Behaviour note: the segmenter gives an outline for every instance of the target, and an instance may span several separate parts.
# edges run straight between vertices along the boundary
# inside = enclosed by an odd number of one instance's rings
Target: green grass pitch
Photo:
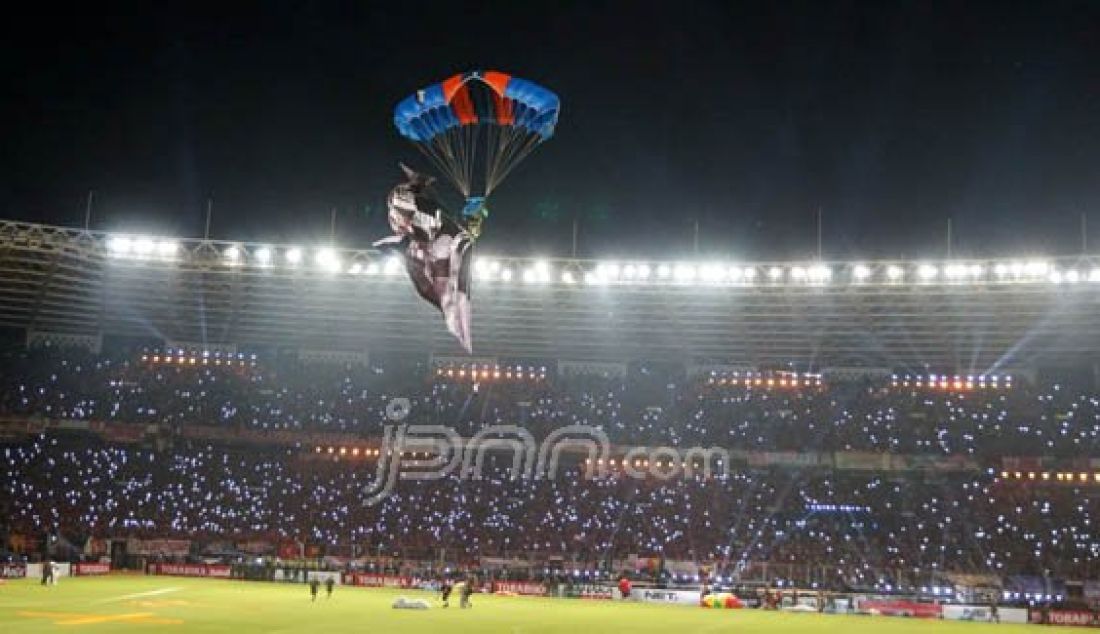
[[[337,587],[332,598],[326,600],[323,586],[316,602],[311,603],[307,586],[223,580],[117,575],[108,577],[63,578],[56,587],[41,587],[36,580],[9,581],[0,587],[0,634],[18,634],[32,632],[228,632],[239,634],[247,632],[328,633],[342,632],[459,634],[464,633],[526,633],[571,634],[727,632],[773,634],[816,631],[849,634],[894,634],[948,632],[1012,634],[1030,626],[911,620],[896,618],[774,613],[751,610],[710,611],[699,608],[599,601],[474,595],[472,609],[440,608],[435,595],[426,592]],[[393,610],[390,602],[401,596],[429,599],[433,607],[428,611]]]

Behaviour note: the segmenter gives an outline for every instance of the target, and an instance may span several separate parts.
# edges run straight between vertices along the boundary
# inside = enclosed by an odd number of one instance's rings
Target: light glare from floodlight
[[[575,279],[573,273],[570,271],[563,271],[561,277],[562,282],[566,284],[575,284]]]
[[[397,275],[401,272],[402,266],[402,259],[398,256],[390,256],[386,261],[384,268],[385,275],[392,276]]]
[[[712,263],[703,265],[700,269],[700,277],[705,282],[714,283],[724,281],[726,274],[725,267],[719,264]]]
[[[133,252],[139,256],[147,256],[154,252],[155,244],[151,238],[145,237],[140,237],[133,241]]]
[[[694,280],[696,276],[696,270],[694,266],[684,264],[676,265],[674,275],[677,281],[684,282],[690,282]]]
[[[361,273],[362,269],[362,264],[358,262],[354,262],[348,269],[348,273],[352,275],[357,275]]]
[[[325,247],[318,250],[315,256],[315,261],[317,265],[326,270],[331,271],[335,271],[339,269],[340,265],[339,257],[334,249]]]
[[[832,270],[829,266],[820,264],[809,267],[808,274],[809,278],[812,282],[821,283],[829,281],[832,276]]]
[[[172,240],[163,240],[158,242],[156,246],[157,253],[160,257],[167,258],[175,257],[179,249],[179,243]]]
[[[900,266],[894,265],[890,265],[887,269],[887,277],[892,281],[898,281],[902,279],[904,275],[904,270]]]
[[[1026,266],[1026,272],[1029,276],[1040,277],[1048,273],[1051,267],[1047,262],[1036,260],[1028,262]]]
[[[238,261],[240,257],[240,249],[236,246],[230,246],[225,249],[223,253],[224,258],[230,263],[234,263]]]
[[[126,236],[112,236],[108,242],[108,248],[112,255],[119,256],[127,255],[130,251],[132,247],[132,240]]]
[[[291,247],[286,251],[285,256],[287,263],[292,265],[296,265],[300,263],[302,258],[302,252],[300,248],[295,247]]]
[[[513,274],[511,269],[505,268],[501,270],[500,276],[502,280],[506,282],[511,281]]]
[[[866,281],[871,275],[871,271],[869,267],[863,264],[858,264],[853,267],[853,278],[857,281]]]
[[[666,264],[660,264],[657,269],[657,274],[660,279],[668,279],[671,274],[671,268]]]
[[[922,280],[929,281],[935,278],[939,274],[938,268],[930,264],[923,264],[918,267],[918,275]]]
[[[267,265],[271,262],[272,256],[271,248],[265,247],[260,247],[254,251],[253,255],[257,263],[261,265]]]

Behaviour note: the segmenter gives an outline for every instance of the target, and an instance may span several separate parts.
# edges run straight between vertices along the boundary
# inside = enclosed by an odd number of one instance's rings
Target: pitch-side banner
[[[635,588],[631,594],[631,598],[637,601],[652,603],[661,603],[666,604],[698,606],[700,601],[700,591],[696,590],[670,590],[648,589],[639,589]]]
[[[227,565],[207,564],[173,564],[161,563],[163,564],[152,564],[153,573],[159,575],[202,577],[229,578],[231,575],[231,567]]]
[[[346,573],[343,578],[344,585],[372,587],[409,588],[415,587],[413,578],[405,576],[398,576],[367,573]]]
[[[27,566],[22,563],[0,563],[0,578],[8,579],[17,578],[22,578],[27,577]]]
[[[498,581],[493,583],[492,590],[495,593],[540,596],[545,595],[545,588],[542,584],[529,582],[507,581]]]
[[[887,616],[902,616],[920,618],[940,618],[942,614],[942,606],[934,603],[925,603],[901,599],[874,599],[857,597],[855,605],[857,611],[864,613],[869,613]]]
[[[110,573],[110,564],[104,563],[77,563],[72,565],[72,572],[74,576],[106,575]]]
[[[1049,610],[1031,609],[1030,616],[1030,623],[1069,626],[1100,627],[1100,618],[1089,610],[1073,610],[1053,609]]]
[[[992,620],[991,612],[989,606],[969,605],[949,605],[943,605],[942,615],[944,619],[981,622],[988,622]],[[1028,623],[1028,610],[1021,608],[998,608],[998,616],[1001,623]]]

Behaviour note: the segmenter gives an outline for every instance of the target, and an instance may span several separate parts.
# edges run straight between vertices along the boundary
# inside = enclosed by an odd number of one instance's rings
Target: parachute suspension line
[[[499,182],[497,176],[500,171],[501,163],[512,134],[513,129],[493,126],[488,137],[488,143],[485,180],[485,196],[489,195]]]
[[[542,138],[538,133],[528,132],[516,132],[516,136],[525,135],[527,137],[520,142],[510,143],[507,149],[506,155],[500,161],[501,167],[498,173],[494,174],[494,181],[491,186],[494,187],[505,178],[512,170],[517,165],[542,142]]]
[[[466,126],[467,142],[463,145],[468,149],[466,167],[466,187],[463,193],[468,197],[474,193],[474,174],[476,158],[479,154],[477,146],[480,138],[478,131],[478,125]]]

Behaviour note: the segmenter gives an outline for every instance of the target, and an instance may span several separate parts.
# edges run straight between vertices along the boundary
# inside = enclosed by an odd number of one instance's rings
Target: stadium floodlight
[[[1054,284],[1060,284],[1063,280],[1063,276],[1061,272],[1057,270],[1052,270],[1047,277],[1048,281]]]
[[[1026,271],[1027,275],[1035,277],[1041,277],[1049,273],[1051,269],[1049,263],[1038,260],[1028,261],[1026,265]]]
[[[234,264],[238,262],[240,258],[240,251],[239,247],[235,246],[228,246],[223,252],[223,256],[226,261],[231,264]]]
[[[666,264],[660,264],[657,268],[657,274],[658,278],[663,279],[668,279],[671,274],[671,267]]]
[[[622,273],[622,277],[627,280],[632,280],[635,278],[637,271],[635,266],[631,264],[627,264],[627,265],[623,267]]]
[[[994,273],[998,278],[1002,279],[1008,276],[1009,272],[1009,266],[1003,263],[997,263],[994,267]]]
[[[902,267],[895,265],[890,265],[887,269],[886,273],[889,280],[896,282],[901,280],[904,275],[904,270]]]
[[[970,277],[976,279],[982,277],[985,271],[983,266],[979,264],[972,264],[968,267],[967,271]]]
[[[696,279],[696,270],[694,266],[686,264],[680,264],[675,267],[674,276],[677,281],[682,282],[690,282]]]
[[[966,273],[966,269],[964,265],[955,263],[951,263],[944,267],[944,274],[946,278],[953,281],[962,278]]]
[[[388,276],[395,276],[400,274],[403,268],[403,263],[400,256],[393,255],[387,258],[384,267],[384,273]]]
[[[135,255],[143,257],[151,255],[155,249],[155,243],[152,238],[146,237],[139,237],[133,241],[133,251]]]
[[[715,283],[724,281],[726,276],[726,271],[725,267],[719,264],[714,263],[710,264],[705,264],[700,267],[699,273],[702,281],[710,283]]]
[[[163,258],[172,258],[176,256],[179,250],[179,243],[172,240],[160,240],[155,247],[158,255]]]
[[[586,271],[584,276],[584,280],[586,284],[592,285],[596,285],[601,282],[601,278],[593,271]]]
[[[511,281],[513,274],[510,268],[503,268],[500,273],[501,280],[506,282]]]
[[[348,273],[352,275],[359,275],[362,271],[362,264],[358,262],[354,262],[348,269]]]
[[[637,275],[638,279],[642,280],[646,280],[650,277],[651,273],[650,267],[645,263],[637,265]]]
[[[530,284],[534,283],[538,281],[538,276],[534,269],[529,268],[524,270],[523,275],[523,279],[524,283]]]
[[[809,278],[811,282],[822,283],[829,281],[832,276],[832,270],[828,265],[818,264],[810,267],[807,272]]]
[[[1009,265],[1009,269],[1012,275],[1016,277],[1019,277],[1023,275],[1025,271],[1025,265],[1021,262],[1013,262]]]
[[[768,277],[773,281],[778,281],[782,276],[783,272],[781,268],[773,266],[768,271]]]
[[[921,264],[918,268],[917,272],[919,279],[926,281],[932,281],[939,273],[938,268],[930,264]]]
[[[532,267],[536,277],[536,281],[545,283],[550,281],[550,266],[548,262],[544,260],[537,260]]]
[[[296,247],[292,247],[287,250],[285,254],[286,262],[291,265],[296,265],[300,263],[302,258],[302,252],[300,248]]]
[[[253,256],[257,263],[265,266],[271,263],[272,256],[272,252],[270,248],[266,247],[259,247],[253,252]]]
[[[748,282],[750,282],[754,280],[757,274],[756,268],[750,266],[744,268],[743,275],[744,279]]]
[[[744,277],[744,271],[741,267],[735,266],[730,266],[727,271],[726,274],[729,279],[734,282],[740,282]]]
[[[562,272],[561,277],[561,281],[566,284],[574,284],[576,280],[572,272],[567,270]]]
[[[1100,268],[1095,268],[1090,271],[1089,277],[1089,282],[1100,282]]]
[[[133,241],[127,236],[112,236],[108,241],[107,245],[110,253],[115,256],[124,256],[129,254],[131,250]]]
[[[1076,270],[1071,269],[1065,272],[1064,277],[1065,281],[1072,284],[1076,283],[1080,281],[1081,277],[1080,273]]]
[[[369,276],[374,276],[380,273],[381,269],[380,265],[376,262],[369,262],[365,268],[365,274]]]
[[[607,281],[615,281],[620,275],[620,268],[618,264],[611,262],[599,264],[596,269],[596,274],[604,280]]]
[[[315,263],[320,267],[328,271],[333,272],[337,271],[340,267],[340,261],[337,253],[334,249],[327,247],[319,248],[315,255]]]
[[[853,267],[852,276],[858,282],[866,281],[872,275],[871,269],[866,265],[862,264],[858,264]]]
[[[790,276],[792,280],[797,281],[803,281],[807,276],[806,269],[800,266],[795,266],[790,269]]]

